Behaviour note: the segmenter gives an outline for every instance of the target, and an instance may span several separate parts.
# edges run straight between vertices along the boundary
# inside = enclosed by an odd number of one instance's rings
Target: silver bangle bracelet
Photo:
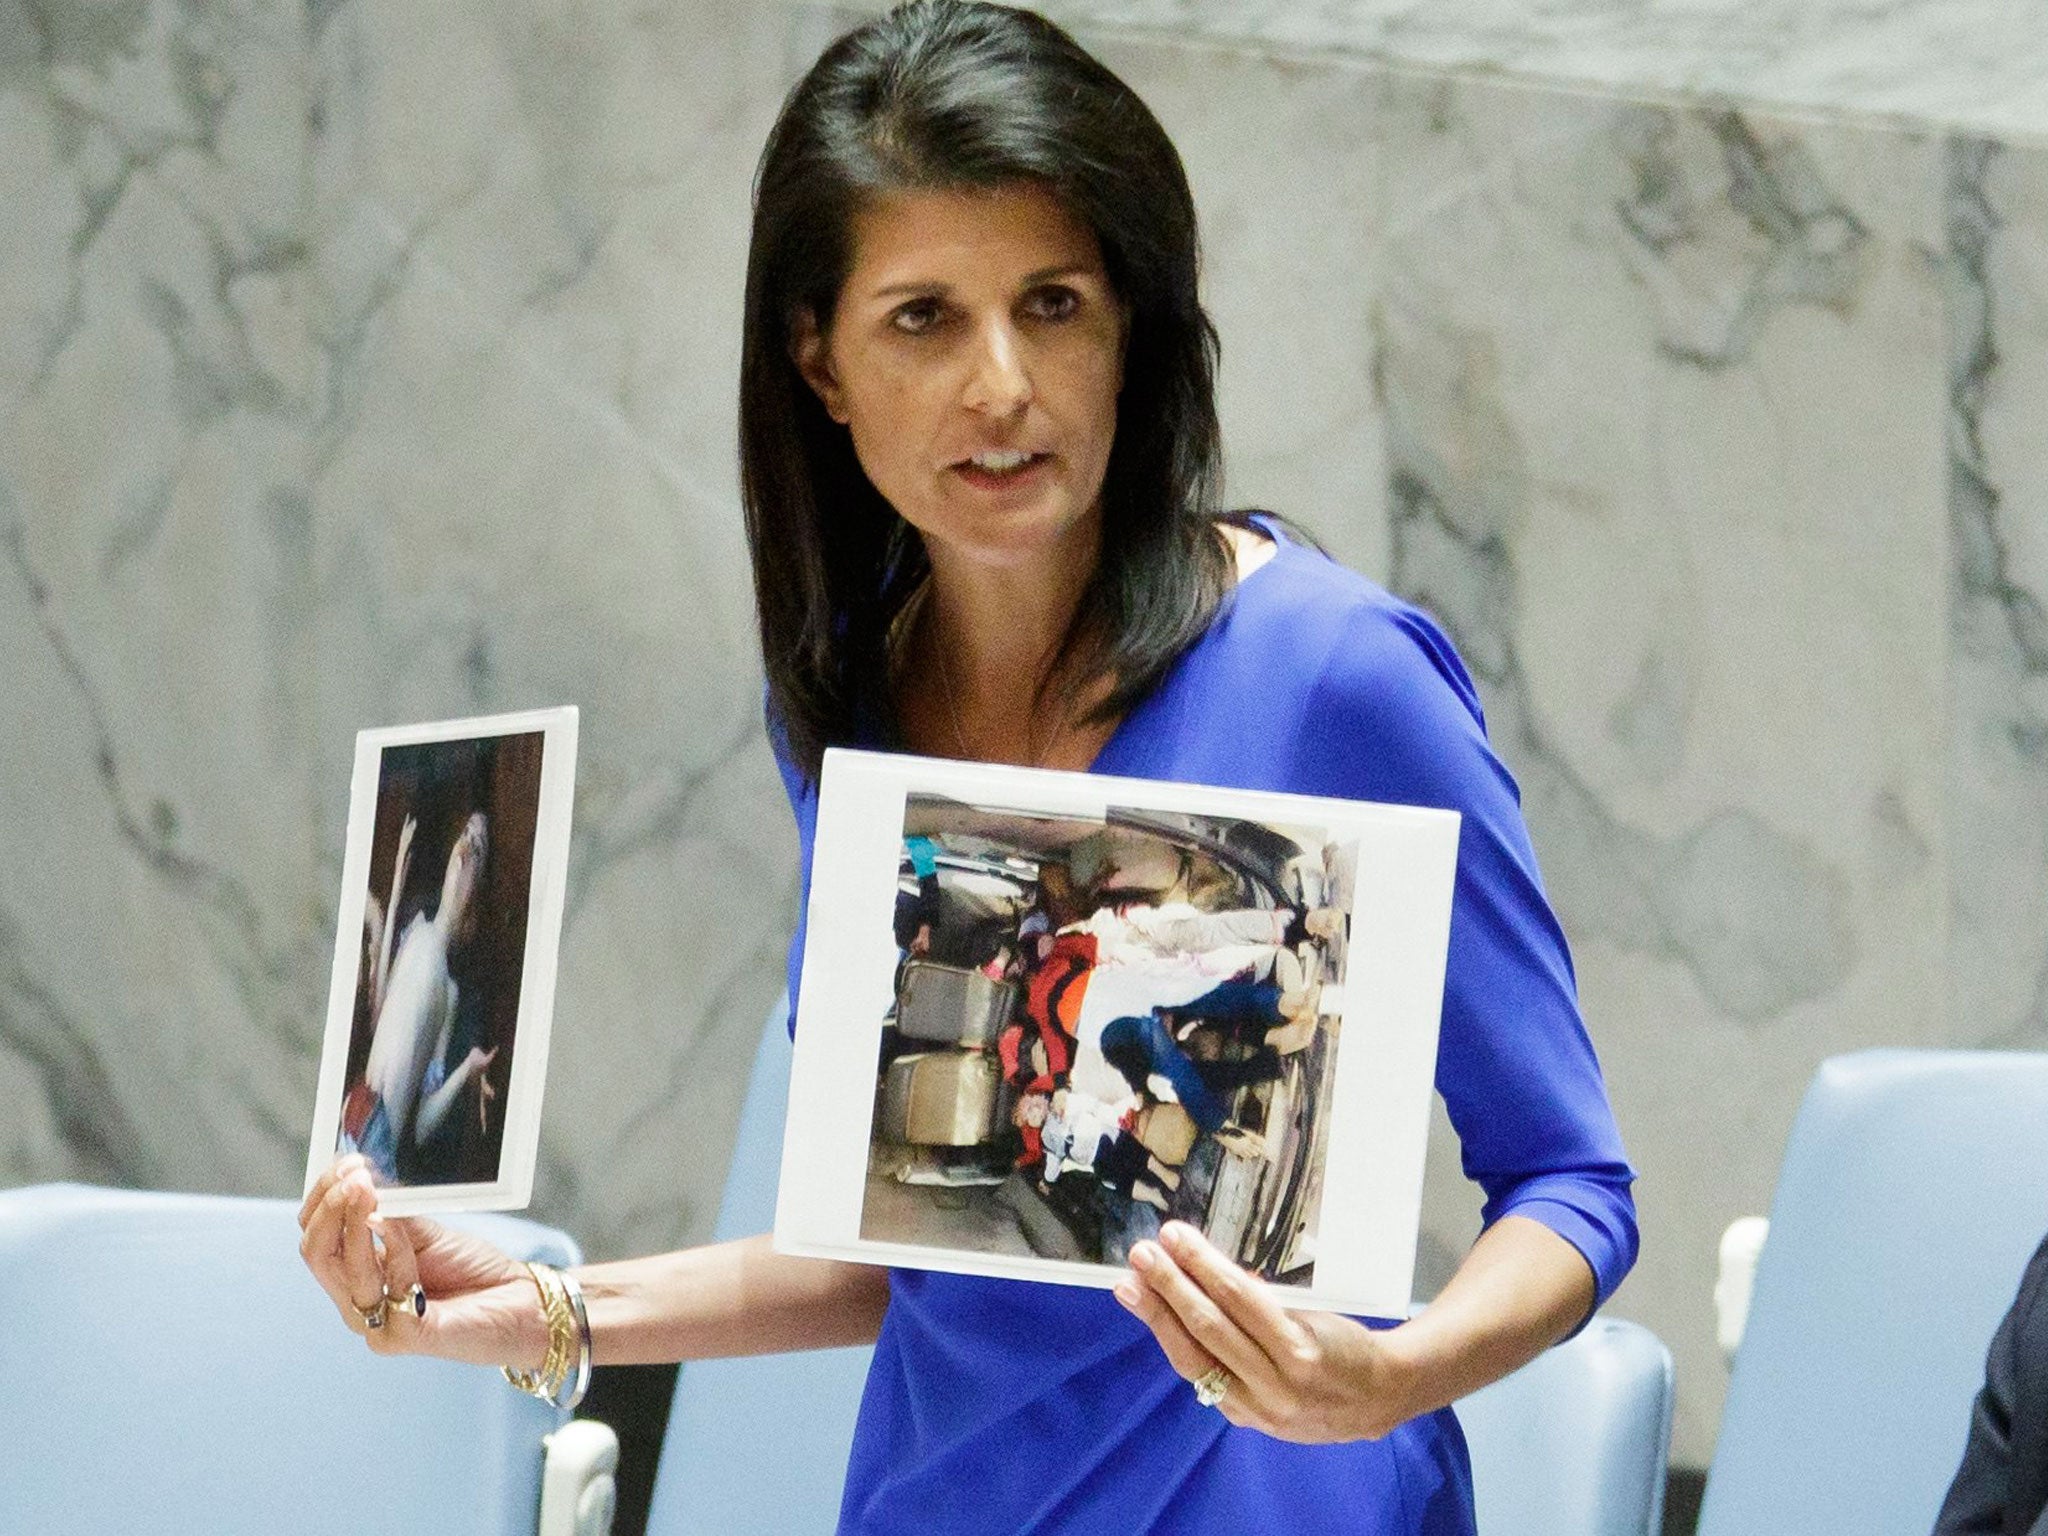
[[[556,1271],[566,1293],[574,1316],[578,1334],[578,1351],[575,1367],[569,1379],[570,1389],[565,1399],[559,1400],[555,1405],[564,1411],[571,1411],[579,1405],[587,1392],[592,1370],[593,1343],[585,1299],[580,1283],[571,1271],[564,1269]]]

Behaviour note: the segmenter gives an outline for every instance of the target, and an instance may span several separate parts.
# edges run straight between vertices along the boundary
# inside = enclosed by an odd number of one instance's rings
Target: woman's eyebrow
[[[952,285],[935,279],[910,279],[884,285],[870,291],[871,298],[880,299],[910,295],[944,297],[952,293]],[[1025,275],[1019,286],[1028,288],[1065,277],[1098,273],[1101,269],[1098,263],[1074,261],[1041,268]]]
[[[1101,271],[1100,263],[1082,261],[1073,261],[1040,269],[1029,274],[1023,279],[1023,286],[1034,286],[1064,277],[1095,274]]]
[[[936,280],[906,280],[877,288],[871,291],[871,297],[880,299],[902,295],[925,295],[944,296],[950,292],[950,285]]]

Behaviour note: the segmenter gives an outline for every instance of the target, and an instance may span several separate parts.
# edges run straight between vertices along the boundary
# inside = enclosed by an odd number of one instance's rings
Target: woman
[[[795,89],[770,139],[757,182],[741,395],[742,462],[774,736],[798,821],[807,886],[820,754],[834,741],[1080,770],[1457,807],[1464,812],[1438,1081],[1487,1200],[1486,1229],[1436,1303],[1398,1328],[1275,1308],[1193,1230],[1171,1222],[1113,1293],[777,1256],[765,1238],[581,1270],[597,1361],[648,1361],[876,1341],[841,1517],[845,1531],[1470,1531],[1469,1471],[1449,1402],[1520,1365],[1582,1322],[1633,1261],[1635,1230],[1623,1157],[1506,773],[1487,747],[1471,682],[1431,622],[1261,519],[1218,520],[1213,334],[1197,300],[1193,204],[1171,143],[1131,92],[1048,22],[987,5],[908,6],[840,40]],[[345,1161],[308,1196],[304,1253],[347,1321],[370,1299],[421,1283],[431,1304],[372,1333],[375,1347],[532,1368],[547,1346],[533,1284],[497,1254],[425,1223],[384,1223],[382,1259],[371,1243],[375,1190]]]

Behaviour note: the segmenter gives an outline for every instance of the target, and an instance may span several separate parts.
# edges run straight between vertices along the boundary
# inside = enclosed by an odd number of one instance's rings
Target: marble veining
[[[1762,783],[1710,784],[1692,758],[1714,741],[1716,692],[1699,678],[1701,634],[1744,629],[1756,597],[1741,578],[1701,584],[1686,568],[1719,560],[1682,519],[1733,444],[1720,422],[1646,413],[1634,399],[1760,389],[1804,344],[1791,316],[1816,311],[1836,327],[1868,333],[1893,296],[1875,287],[1897,258],[1800,131],[1711,107],[1683,111],[1418,82],[1392,91],[1384,108],[1392,158],[1418,161],[1380,200],[1388,250],[1380,255],[1375,371],[1389,468],[1390,586],[1442,617],[1481,684],[1493,737],[1520,780],[1547,882],[1574,943],[1597,939],[1683,966],[1721,1017],[1751,1026],[1780,1020],[1839,992],[1862,957],[1856,852],[1802,826],[1797,802]],[[1570,618],[1556,605],[1604,584],[1582,561],[1615,559],[1620,548],[1640,548],[1650,590],[1671,583],[1679,606]],[[1572,679],[1557,676],[1561,645],[1599,666],[1633,656],[1589,720]],[[1786,678],[1824,677],[1822,659],[1790,655],[1774,664]],[[1817,424],[1770,448],[1790,460],[1825,431]],[[1529,613],[1523,567],[1542,566],[1542,611]],[[1823,603],[1812,616],[1829,626],[1869,622]],[[1894,790],[1890,822],[1911,827],[1913,813]],[[1602,428],[1653,435],[1611,445]],[[1807,728],[1795,712],[1778,717],[1794,739]],[[1558,539],[1580,556],[1559,568]]]
[[[1071,25],[1392,65],[1485,72],[1633,97],[1715,98],[1776,110],[1948,127],[2011,139],[2048,135],[2048,33],[2032,0],[1544,0],[1317,0],[1049,0],[1048,11]]]
[[[2048,902],[2039,873],[2048,850],[2048,612],[2043,604],[2038,508],[2042,478],[2029,449],[2041,405],[2041,374],[2031,361],[2043,333],[2038,279],[2039,193],[2047,167],[2039,153],[1981,139],[1958,136],[1946,146],[1942,192],[1946,226],[1941,265],[1950,330],[1946,430],[1955,670],[1951,795],[1964,851],[1953,866],[1956,959],[1951,971],[1951,1005],[1959,1025],[1985,1044],[2037,1047],[2048,1037]]]
[[[637,854],[667,845],[686,834],[704,815],[709,798],[724,789],[726,778],[746,759],[759,757],[768,747],[764,725],[758,717],[746,716],[704,755],[679,762],[647,784],[608,818],[580,830],[572,850],[565,903],[566,920],[573,921],[586,905],[608,869]]]
[[[1687,685],[1682,664],[1668,656],[1666,647],[1654,646],[1645,655],[1632,685],[1609,711],[1606,722],[1608,734],[1625,748],[1637,776],[1645,783],[1654,785],[1668,782],[1683,762]]]
[[[55,659],[89,722],[91,767],[119,840],[156,876],[215,915],[233,953],[225,956],[236,968],[275,979],[289,974],[289,962],[266,945],[256,903],[236,877],[176,847],[179,817],[167,799],[151,798],[145,810],[137,807],[124,783],[119,755],[103,707],[87,675],[51,613],[50,590],[30,565],[20,521],[0,521],[0,544]]]
[[[302,1057],[318,1051],[322,940],[301,930],[279,935],[280,925],[236,872],[186,848],[179,812],[169,798],[137,792],[129,782],[126,756],[104,702],[54,612],[52,593],[30,562],[20,521],[0,518],[0,549],[70,695],[70,706],[84,718],[87,777],[102,807],[100,820],[128,861],[147,874],[157,889],[151,901],[179,909],[242,1013],[237,1029],[251,1030],[263,1053]],[[27,1006],[0,1017],[0,1042],[39,1066],[47,1095],[90,1175],[121,1183],[156,1183],[168,1169],[159,1152],[136,1132],[86,1031],[64,1006],[56,986],[36,983],[23,960],[28,941],[18,920],[10,920],[6,936],[14,987]],[[303,1135],[296,1108],[233,1068],[216,1085],[233,1096],[238,1114],[266,1140],[287,1146]],[[104,942],[121,927],[117,906],[86,927]],[[83,1122],[103,1118],[105,1129],[78,1134]]]
[[[50,1177],[60,1169],[68,1176],[124,1187],[152,1187],[161,1180],[161,1165],[147,1138],[120,1106],[93,1030],[67,1010],[58,994],[40,979],[26,951],[22,925],[10,912],[0,908],[0,1048],[24,1062],[35,1077],[36,1098],[18,1094],[10,1099],[10,1142],[23,1117],[33,1117],[38,1105],[50,1116],[52,1145],[28,1146],[0,1143],[0,1182],[28,1182]]]
[[[1731,808],[1675,835],[1657,835],[1626,826],[1573,770],[1535,715],[1514,640],[1515,580],[1511,548],[1494,533],[1461,528],[1401,433],[1398,381],[1389,378],[1393,517],[1391,585],[1441,618],[1484,689],[1492,741],[1514,767],[1560,914],[1574,934],[1602,936],[1635,951],[1683,963],[1718,1010],[1743,1023],[1765,1022],[1834,989],[1856,961],[1856,944],[1841,873],[1743,807]]]
[[[2048,675],[2048,618],[2039,599],[2012,577],[1999,521],[2003,498],[1993,479],[1981,432],[1985,398],[1999,364],[1994,304],[1987,267],[1987,249],[2000,232],[2000,220],[1986,189],[1986,175],[2000,147],[1984,139],[1953,139],[1946,148],[1947,272],[1952,335],[1947,433],[1951,517],[1954,541],[1957,621],[1966,647],[2005,660],[2022,676]],[[2032,752],[2048,746],[2030,722],[2014,721],[2014,744]]]
[[[1753,132],[1742,114],[1731,110],[1682,115],[1645,109],[1629,114],[1616,134],[1635,178],[1632,193],[1616,210],[1629,235],[1633,269],[1655,304],[1659,322],[1658,347],[1672,360],[1706,369],[1726,368],[1745,361],[1774,311],[1799,303],[1848,310],[1867,265],[1868,231],[1852,211],[1842,206],[1797,139],[1770,145]],[[1718,153],[1713,159],[1679,152],[1675,141],[1698,132],[1709,135]],[[1716,184],[1701,185],[1696,171],[1705,161],[1719,173]]]

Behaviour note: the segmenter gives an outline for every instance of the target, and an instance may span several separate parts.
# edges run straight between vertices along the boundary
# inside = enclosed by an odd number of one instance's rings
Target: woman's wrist
[[[535,1284],[522,1267],[517,1274],[494,1286],[489,1298],[499,1334],[498,1363],[508,1369],[528,1371],[538,1370],[546,1359],[550,1341],[550,1332],[545,1311]]]
[[[1378,1439],[1405,1422],[1441,1407],[1432,1385],[1438,1375],[1428,1328],[1418,1328],[1413,1320],[1387,1330],[1361,1327],[1368,1361],[1364,1372],[1368,1384],[1361,1405],[1360,1438]]]
[[[1535,1220],[1511,1214],[1484,1231],[1446,1288],[1425,1309],[1395,1328],[1374,1333],[1375,1352],[1385,1371],[1384,1403],[1400,1412],[1399,1422],[1433,1412],[1511,1373],[1563,1337],[1587,1314],[1595,1297],[1591,1269],[1575,1248]]]

